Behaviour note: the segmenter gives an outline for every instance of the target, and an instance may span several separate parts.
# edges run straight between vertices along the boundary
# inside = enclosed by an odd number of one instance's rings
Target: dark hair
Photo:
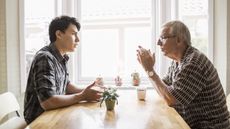
[[[65,31],[68,27],[71,24],[76,25],[76,26],[79,32],[81,26],[77,19],[75,17],[63,16],[59,16],[61,17],[57,17],[52,20],[49,26],[49,35],[50,41],[52,44],[55,40],[56,42],[56,34],[55,34],[57,30],[59,30],[63,32],[65,32]]]

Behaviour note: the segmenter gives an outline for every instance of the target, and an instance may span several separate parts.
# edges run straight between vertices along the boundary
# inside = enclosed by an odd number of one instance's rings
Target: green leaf
[[[101,102],[100,103],[100,108],[102,104],[105,99],[106,98],[102,98]]]
[[[116,93],[117,89],[112,88],[108,88],[107,90],[106,88],[104,92],[103,92],[100,104],[100,106],[101,108],[101,103],[102,105],[103,101],[108,100],[113,100],[117,101],[117,105],[118,103],[117,97],[118,97],[120,96]]]

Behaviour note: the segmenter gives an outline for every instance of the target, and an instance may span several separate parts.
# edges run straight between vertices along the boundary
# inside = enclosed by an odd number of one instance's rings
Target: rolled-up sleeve
[[[34,71],[35,74],[34,75],[35,90],[37,95],[40,102],[47,100],[50,97],[56,94],[56,89],[57,87],[55,85],[55,74],[54,65],[51,58],[47,55],[43,54],[44,55],[39,55],[37,60],[35,64]]]
[[[201,92],[205,85],[205,78],[203,77],[201,69],[197,66],[190,64],[181,69],[181,70],[176,76],[173,80],[172,85],[168,87],[168,90],[171,95],[173,95],[176,100],[176,102],[181,104],[185,106],[185,107],[190,104],[190,103],[197,95],[197,94]]]

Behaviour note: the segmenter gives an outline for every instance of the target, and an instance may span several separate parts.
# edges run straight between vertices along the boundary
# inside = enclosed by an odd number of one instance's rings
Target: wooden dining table
[[[117,93],[119,94],[118,103],[115,107],[113,111],[107,111],[104,102],[100,108],[100,102],[90,103],[81,103],[66,107],[53,110],[47,111],[43,113],[35,120],[29,125],[29,129],[190,129],[186,122],[183,119],[175,110],[175,109],[168,106],[162,98],[158,95],[154,89],[148,89],[146,93],[146,97],[145,101],[138,100],[137,95],[137,91],[134,89],[118,89]]]

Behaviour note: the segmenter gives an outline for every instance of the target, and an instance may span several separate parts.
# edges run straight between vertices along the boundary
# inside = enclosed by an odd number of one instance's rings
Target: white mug
[[[138,87],[136,88],[137,90],[137,96],[139,100],[145,100],[146,94],[146,92],[147,88],[145,87]]]

